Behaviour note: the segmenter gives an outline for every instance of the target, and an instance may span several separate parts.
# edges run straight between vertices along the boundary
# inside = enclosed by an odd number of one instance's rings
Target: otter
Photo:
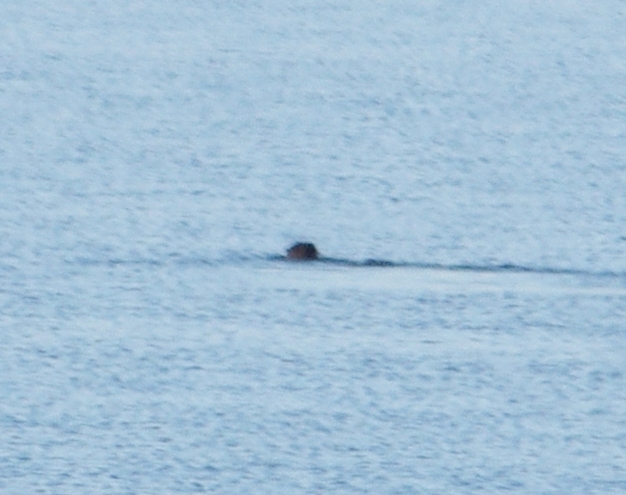
[[[300,261],[305,260],[314,260],[318,259],[319,255],[317,250],[314,244],[307,242],[299,242],[288,248],[286,258],[289,260],[296,260]]]

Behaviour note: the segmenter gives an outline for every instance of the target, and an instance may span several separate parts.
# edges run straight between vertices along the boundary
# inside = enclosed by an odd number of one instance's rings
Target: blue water
[[[626,492],[626,190],[626,7],[622,1],[590,2],[391,2],[354,5],[346,1],[174,2],[60,0],[53,5],[31,0],[0,4],[0,490],[3,494],[320,493],[422,494],[477,493],[605,494]],[[323,261],[291,264],[280,257],[298,240],[315,241]]]

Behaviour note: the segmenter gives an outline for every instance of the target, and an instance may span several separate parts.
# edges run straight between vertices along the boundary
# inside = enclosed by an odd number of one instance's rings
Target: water
[[[623,2],[525,2],[519,5],[391,1],[355,6],[343,1],[242,3],[113,1],[102,4],[64,0],[51,7],[35,1],[4,2],[0,8],[0,402],[0,488],[3,493],[394,493],[623,493],[626,488],[626,338],[626,172],[625,7]],[[314,241],[327,261],[299,264],[278,259],[297,239]]]

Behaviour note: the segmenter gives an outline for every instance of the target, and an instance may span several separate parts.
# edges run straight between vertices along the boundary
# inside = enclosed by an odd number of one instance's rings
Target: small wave
[[[103,265],[111,267],[121,266],[136,265],[161,266],[165,264],[163,260],[144,258],[97,258],[79,257],[72,260],[66,258],[65,263],[86,266],[101,266]]]
[[[296,261],[290,260],[284,255],[271,254],[267,255],[259,254],[246,255],[231,252],[224,256],[217,258],[171,254],[161,259],[156,258],[128,257],[130,258],[116,257],[99,259],[82,257],[68,262],[86,266],[107,266],[111,267],[136,266],[144,266],[161,267],[169,265],[190,266],[217,266],[247,264],[253,262],[285,262],[291,264],[297,264],[314,265],[318,264],[348,267],[409,268],[432,270],[468,272],[501,273],[520,273],[586,276],[610,278],[626,278],[626,272],[607,270],[591,270],[574,268],[552,267],[523,265],[512,263],[488,264],[474,264],[470,263],[452,264],[425,262],[396,261],[384,259],[373,259],[357,260],[344,258],[326,257],[321,257],[315,260]]]
[[[87,267],[92,266],[122,267],[137,266],[155,267],[176,266],[186,267],[189,266],[220,266],[245,263],[253,261],[267,261],[275,258],[259,255],[244,255],[236,253],[232,253],[219,257],[184,255],[177,253],[170,253],[161,257],[144,257],[140,256],[116,257],[79,257],[72,259],[66,259],[65,263],[79,265]]]
[[[319,263],[342,266],[363,267],[389,267],[425,269],[434,270],[475,272],[512,273],[523,273],[590,276],[620,278],[626,278],[626,272],[606,270],[597,271],[573,268],[532,266],[528,266],[511,263],[491,264],[473,264],[469,263],[457,264],[450,264],[423,262],[411,262],[376,259],[354,260],[342,258],[320,257],[319,259],[310,261],[295,261],[295,263]],[[280,260],[294,262],[283,256],[271,256],[269,260]]]

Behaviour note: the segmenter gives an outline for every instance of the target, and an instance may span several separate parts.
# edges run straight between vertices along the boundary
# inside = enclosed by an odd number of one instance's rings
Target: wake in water
[[[453,271],[473,271],[482,272],[551,273],[558,274],[601,275],[624,276],[625,274],[619,274],[615,272],[593,272],[576,269],[549,267],[534,267],[518,265],[510,263],[496,264],[491,265],[487,264],[449,264],[421,262],[402,262],[380,259],[352,260],[350,259],[321,256],[314,259],[294,259],[287,256],[271,256],[270,260],[281,260],[293,262],[312,263],[321,263],[346,266],[363,267],[396,267],[429,269]]]
[[[512,263],[492,264],[450,264],[419,262],[397,262],[389,260],[379,259],[353,260],[349,259],[321,256],[313,243],[307,242],[298,242],[289,248],[284,256],[271,256],[270,260],[283,260],[292,262],[307,263],[313,262],[356,267],[399,267],[454,271],[495,272],[560,274],[565,275],[579,275],[613,277],[626,277],[626,273],[622,273],[611,271],[593,271],[570,268],[546,267],[537,267],[525,266]]]
[[[417,261],[397,261],[385,259],[367,259],[363,260],[323,256],[312,243],[297,243],[284,254],[248,254],[230,251],[219,257],[188,256],[180,253],[171,253],[162,257],[139,257],[100,258],[83,257],[65,260],[66,263],[80,265],[84,267],[105,265],[112,268],[134,266],[151,266],[155,268],[176,265],[183,267],[216,267],[235,264],[235,265],[261,261],[301,264],[318,264],[351,267],[409,268],[435,270],[496,273],[523,273],[568,275],[622,279],[626,282],[626,272],[606,270],[592,270],[576,268],[541,266],[532,266],[509,263],[486,264],[476,263],[448,264],[444,263]]]

